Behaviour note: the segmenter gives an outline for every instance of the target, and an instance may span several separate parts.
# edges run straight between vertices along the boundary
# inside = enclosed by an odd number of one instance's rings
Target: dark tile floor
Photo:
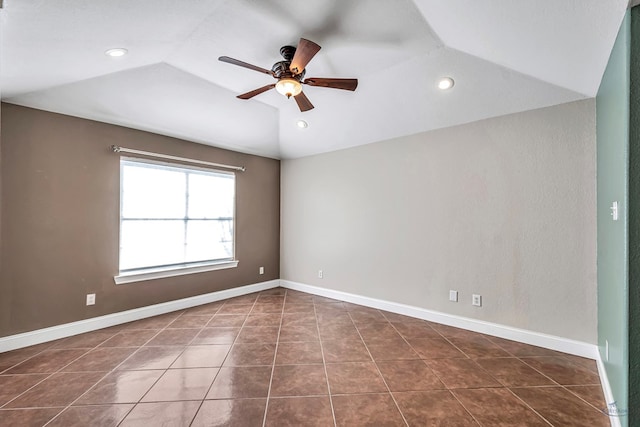
[[[299,292],[279,288],[180,311],[6,353],[0,354],[0,425],[5,426],[310,426],[516,426],[608,426],[608,418],[600,412],[605,406],[595,362],[570,355]]]

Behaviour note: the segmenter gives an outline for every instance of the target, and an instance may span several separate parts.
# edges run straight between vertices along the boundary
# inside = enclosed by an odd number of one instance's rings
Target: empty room
[[[639,426],[640,268],[638,205],[640,181],[640,1],[618,0],[384,0],[135,0],[0,0],[0,426],[580,426]]]

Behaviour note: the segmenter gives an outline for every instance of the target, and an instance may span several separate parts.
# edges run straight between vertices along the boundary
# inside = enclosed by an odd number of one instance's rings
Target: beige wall
[[[8,335],[176,299],[279,278],[279,205],[280,161],[233,152],[121,127],[2,103],[1,214],[2,254],[0,280],[0,336]],[[108,149],[111,144],[227,164],[244,165],[248,170],[237,174],[236,255],[240,262],[238,268],[115,286],[112,277],[118,273],[119,157]],[[85,307],[86,293],[97,293],[97,305]],[[265,266],[265,275],[258,275],[259,266]]]
[[[304,283],[588,342],[596,344],[595,141],[595,107],[593,99],[491,119],[308,158],[282,161],[281,278]],[[483,295],[483,308],[471,307],[471,293]],[[459,290],[460,303],[448,302],[448,290]],[[323,269],[324,279],[318,279],[318,270]]]

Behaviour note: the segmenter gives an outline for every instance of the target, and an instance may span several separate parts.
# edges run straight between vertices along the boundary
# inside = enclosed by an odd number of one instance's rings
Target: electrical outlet
[[[454,290],[450,290],[449,293],[449,301],[456,302],[458,302],[458,292]]]
[[[87,306],[91,305],[95,305],[96,294],[87,294],[86,297],[86,304]]]
[[[472,297],[472,305],[475,306],[481,307],[482,305],[482,299],[481,295],[475,294],[473,294]]]
[[[323,270],[318,270],[318,278],[322,279],[323,277]]]
[[[260,267],[259,268],[259,273],[260,275],[264,274],[264,267],[262,266]]]

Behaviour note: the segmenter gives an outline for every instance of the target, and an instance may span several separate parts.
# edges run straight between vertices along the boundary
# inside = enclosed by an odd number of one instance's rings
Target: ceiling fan
[[[280,93],[288,98],[293,96],[301,112],[315,108],[302,91],[302,84],[328,88],[333,88],[354,91],[358,83],[358,79],[338,78],[308,78],[303,80],[306,71],[305,67],[321,48],[317,43],[301,38],[297,48],[292,46],[284,46],[279,50],[284,60],[274,64],[271,70],[263,68],[226,56],[218,57],[220,61],[250,69],[270,75],[279,81],[237,96],[241,99],[249,99],[266,91],[274,88]]]

